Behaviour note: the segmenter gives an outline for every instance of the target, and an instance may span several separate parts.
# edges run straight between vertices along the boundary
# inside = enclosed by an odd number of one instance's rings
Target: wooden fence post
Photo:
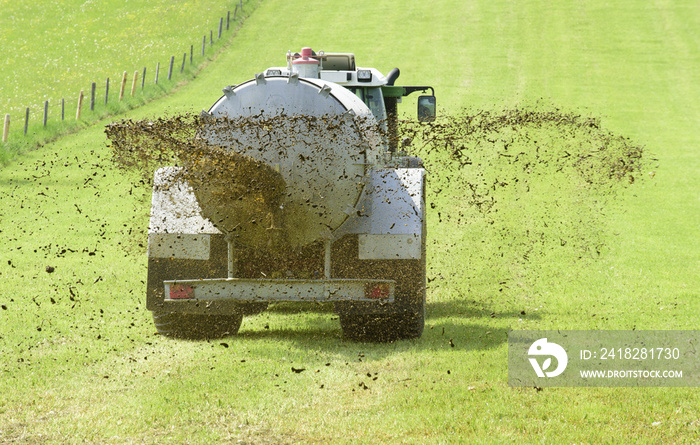
[[[143,72],[141,86],[142,91],[144,89],[146,74],[146,67],[144,67]]]
[[[65,100],[63,97],[61,100],[61,119],[63,122],[65,115]]]
[[[6,113],[5,117],[3,131],[2,142],[5,143],[8,141],[9,133],[10,119],[10,115]]]
[[[236,20],[237,12],[239,7],[237,3],[235,6],[234,15],[234,19],[233,17],[234,22]]]
[[[229,11],[228,9],[227,14],[226,28],[227,32],[229,30],[230,22],[230,9]]]
[[[174,63],[174,56],[171,56],[170,64],[169,67],[168,80],[171,80],[172,76],[173,67]]]
[[[131,94],[132,98],[134,96],[138,78],[138,71],[135,71],[134,74],[132,83]]]
[[[119,101],[122,101],[124,94],[125,87],[127,80],[127,72],[125,71],[124,70],[123,74],[120,91],[119,97]]]
[[[25,117],[24,134],[25,136],[27,133],[28,128],[28,124],[30,109],[28,106],[26,109]]]
[[[160,63],[158,62],[157,64],[155,76],[155,84],[159,83],[158,82],[159,75],[159,71]]]
[[[210,30],[210,46],[213,46],[213,30]]]
[[[183,59],[181,69],[181,73],[185,72],[184,71],[185,66],[187,57],[187,53],[183,53]]]
[[[82,108],[82,105],[84,97],[84,92],[85,91],[81,90],[79,95],[77,108],[76,115],[76,120],[80,120]]]
[[[96,84],[94,81],[91,85],[91,93],[90,110],[93,111],[94,111],[95,104]]]
[[[48,107],[49,103],[47,99],[44,104],[44,105],[43,126],[46,127],[47,125],[48,111]]]
[[[193,62],[193,45],[191,45],[190,52],[190,64],[194,63]]]
[[[106,106],[108,102],[109,92],[109,78],[106,79],[105,97],[105,104]]]
[[[218,39],[220,39],[222,34],[223,26],[223,17],[221,17],[220,20],[218,34]]]
[[[202,56],[206,55],[205,54],[206,42],[206,35],[203,36],[202,51]]]

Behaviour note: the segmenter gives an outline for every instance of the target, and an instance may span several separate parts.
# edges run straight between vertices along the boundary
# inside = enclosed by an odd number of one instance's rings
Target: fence
[[[226,18],[221,17],[218,23],[218,30],[217,39],[221,39],[225,27],[226,32],[230,29],[231,22],[235,22],[239,13],[243,14],[243,0],[239,0],[235,7],[232,18],[230,9],[227,11]],[[9,139],[10,128],[12,120],[10,114],[5,114],[2,135],[2,144],[7,143]],[[76,121],[81,120],[82,109],[85,98],[84,90],[80,90],[78,97],[77,108],[75,117]],[[123,101],[129,74],[124,70],[122,77],[119,91],[118,102]],[[90,111],[94,111],[97,86],[96,82],[92,82],[90,92]],[[134,71],[130,92],[131,98],[136,95],[139,75],[139,71]],[[49,116],[49,100],[44,102],[42,126],[47,127]],[[26,136],[28,131],[30,118],[30,108],[27,107],[24,114],[24,124],[23,135]],[[172,81],[175,59],[175,54],[170,59],[167,79]],[[110,79],[107,78],[105,84],[104,106],[108,105],[109,97]],[[147,67],[143,67],[140,87],[143,92],[146,85]],[[60,102],[60,120],[65,122],[65,97]],[[160,62],[156,62],[154,78],[154,86],[159,83]],[[187,52],[184,52],[179,72],[184,73],[187,61]],[[205,56],[207,45],[207,35],[205,34],[202,41],[201,55]],[[189,64],[193,64],[195,46],[190,44],[189,53]],[[209,34],[209,46],[212,47],[214,43],[214,33],[212,29]]]

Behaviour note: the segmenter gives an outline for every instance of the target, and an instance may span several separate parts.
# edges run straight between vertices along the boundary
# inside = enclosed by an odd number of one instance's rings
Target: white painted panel
[[[425,178],[425,170],[421,168],[407,168],[405,169],[387,169],[373,171],[360,203],[356,208],[360,215],[352,218],[334,234],[335,239],[339,239],[344,235],[349,233],[362,234],[405,234],[421,235],[423,228],[424,208],[423,186]]]
[[[344,71],[340,72],[334,71],[321,71],[320,76],[321,79],[326,81],[343,84],[349,82],[347,76],[348,72]]]
[[[362,234],[358,236],[358,253],[359,259],[421,259],[421,240],[419,235],[415,234]]]
[[[210,256],[210,242],[211,236],[206,234],[178,234],[156,233],[150,233],[148,239],[148,254],[149,258],[167,258],[180,259],[203,260],[209,260]]]
[[[164,233],[187,234],[210,233],[220,233],[208,219],[203,218],[200,214],[201,210],[193,191],[189,184],[180,177],[181,167],[162,167],[155,172],[150,221],[149,226],[149,234]]]

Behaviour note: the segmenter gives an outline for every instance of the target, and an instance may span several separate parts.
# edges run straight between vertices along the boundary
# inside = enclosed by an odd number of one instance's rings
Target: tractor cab
[[[326,53],[322,51],[316,53],[310,47],[305,47],[298,53],[287,52],[287,67],[270,67],[265,72],[265,76],[291,76],[296,75],[303,78],[319,79],[341,85],[351,91],[367,105],[376,119],[384,127],[388,126],[390,132],[396,127],[397,111],[397,104],[401,102],[401,98],[409,95],[417,91],[426,92],[430,90],[432,94],[420,96],[418,100],[418,120],[425,122],[434,121],[436,114],[436,102],[433,88],[428,86],[398,86],[394,84],[400,73],[399,68],[394,68],[385,76],[375,68],[357,67],[354,53]]]

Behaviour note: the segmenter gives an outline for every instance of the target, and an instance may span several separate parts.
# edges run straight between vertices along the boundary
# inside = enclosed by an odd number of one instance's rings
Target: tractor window
[[[378,122],[383,123],[386,119],[386,115],[383,98],[381,91],[381,88],[377,87],[361,88],[363,87],[351,87],[350,90],[354,93],[368,106]]]

